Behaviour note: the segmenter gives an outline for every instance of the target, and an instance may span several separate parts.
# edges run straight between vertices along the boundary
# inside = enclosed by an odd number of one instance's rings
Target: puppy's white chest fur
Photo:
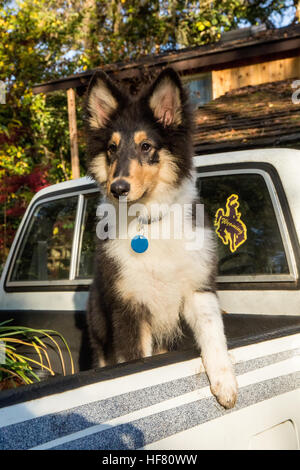
[[[214,249],[211,231],[200,227],[204,234],[202,246],[189,249],[188,240],[184,236],[180,239],[149,239],[149,249],[143,253],[135,253],[130,246],[131,239],[121,240],[110,240],[107,244],[108,254],[116,260],[120,269],[120,278],[116,285],[116,289],[123,300],[139,305],[144,304],[151,313],[151,322],[153,334],[158,338],[171,335],[176,329],[182,302],[195,291],[207,286],[212,264],[212,258]]]

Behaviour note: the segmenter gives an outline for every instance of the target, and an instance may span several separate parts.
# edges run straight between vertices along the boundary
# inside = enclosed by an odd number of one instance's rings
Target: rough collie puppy
[[[132,360],[152,355],[160,348],[168,346],[180,332],[180,319],[184,319],[194,334],[211,386],[211,391],[225,408],[234,407],[237,395],[237,384],[228,354],[219,305],[215,290],[216,259],[215,255],[214,234],[203,220],[197,220],[197,196],[192,165],[193,150],[191,137],[192,119],[185,91],[177,74],[171,69],[165,69],[152,84],[137,98],[130,97],[119,89],[104,73],[96,73],[92,79],[87,92],[87,117],[89,173],[99,184],[106,203],[110,203],[115,212],[115,217],[110,217],[103,232],[108,236],[100,236],[97,245],[95,276],[90,291],[87,313],[89,334],[96,367]],[[184,222],[190,222],[180,236],[172,237],[181,208]],[[132,241],[136,236],[142,239],[142,252],[136,252],[132,247]],[[156,236],[166,221],[169,227],[169,237]],[[189,243],[191,231],[196,235],[199,245]],[[138,203],[139,211],[130,210]],[[124,213],[125,206],[125,215],[120,222],[120,211]]]

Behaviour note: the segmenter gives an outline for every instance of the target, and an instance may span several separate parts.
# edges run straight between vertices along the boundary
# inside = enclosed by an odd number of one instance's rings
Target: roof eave
[[[221,44],[221,49],[218,42],[216,47],[206,46],[202,46],[197,48],[165,54],[157,57],[145,58],[138,62],[132,63],[114,64],[91,70],[68,77],[37,85],[33,87],[34,94],[52,92],[58,90],[65,90],[69,88],[76,88],[80,92],[84,90],[91,77],[96,70],[104,69],[108,73],[120,80],[130,79],[139,76],[143,70],[156,68],[159,69],[167,66],[171,66],[180,73],[185,74],[189,71],[199,72],[217,69],[228,68],[240,62],[250,61],[258,63],[264,61],[290,57],[300,54],[300,27],[298,31],[289,37],[277,38],[254,38],[246,43],[237,41],[233,44]]]

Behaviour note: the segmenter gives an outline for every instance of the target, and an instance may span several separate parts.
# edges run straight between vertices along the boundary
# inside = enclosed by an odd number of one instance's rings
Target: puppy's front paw
[[[234,374],[231,369],[225,368],[214,374],[214,376],[210,378],[211,384],[211,391],[218,401],[224,408],[228,409],[233,408],[236,402],[237,398],[238,388],[236,379]]]

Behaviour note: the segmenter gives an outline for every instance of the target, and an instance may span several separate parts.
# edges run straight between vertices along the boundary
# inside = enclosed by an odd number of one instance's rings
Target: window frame
[[[77,248],[80,236],[81,226],[85,205],[85,194],[96,192],[100,193],[93,183],[90,188],[74,190],[66,189],[37,199],[30,209],[17,240],[13,255],[10,261],[4,284],[5,291],[10,292],[14,292],[62,290],[76,290],[80,287],[88,287],[91,283],[93,279],[75,279],[77,262],[79,253]],[[25,235],[30,225],[32,218],[38,207],[48,202],[70,198],[77,197],[77,205],[76,209],[72,245],[70,262],[69,279],[61,280],[33,281],[11,281],[11,278],[17,257],[20,251],[21,245]]]
[[[274,166],[268,163],[250,162],[248,163],[227,163],[210,166],[196,166],[197,178],[202,177],[241,174],[257,174],[263,177],[269,193],[281,237],[290,273],[288,274],[239,275],[225,276],[217,276],[217,290],[258,290],[299,289],[299,285],[298,268],[300,264],[300,254],[299,243],[287,199],[279,176]]]
[[[73,261],[74,265],[74,269],[72,273],[73,277],[72,279],[77,282],[81,284],[84,282],[85,284],[89,284],[92,282],[92,278],[88,279],[78,278],[76,276],[80,266],[80,261],[82,246],[83,236],[84,232],[82,229],[83,222],[86,214],[88,201],[87,195],[89,194],[98,193],[100,199],[101,194],[99,189],[93,189],[95,190],[86,191],[83,193],[81,193],[83,200],[81,213],[77,228],[78,232],[78,237],[77,250],[75,250],[75,255]]]
[[[212,72],[210,71],[206,71],[208,72],[203,72],[194,74],[190,74],[183,77],[183,84],[186,86],[188,86],[189,82],[198,81],[202,79],[202,78],[209,77],[210,83],[210,89],[211,101],[213,98],[213,83]],[[195,105],[197,109],[202,107],[205,105],[203,104],[197,103]]]

